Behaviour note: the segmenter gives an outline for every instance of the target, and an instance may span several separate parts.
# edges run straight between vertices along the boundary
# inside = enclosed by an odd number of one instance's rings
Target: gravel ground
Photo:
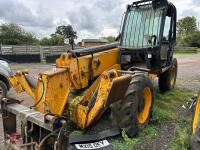
[[[188,55],[182,54],[178,54],[180,55],[176,55],[176,57],[178,60],[178,73],[177,86],[183,88],[191,90],[197,93],[200,88],[200,54],[193,55],[193,54]]]
[[[178,60],[179,65],[177,66],[179,67],[178,70],[177,87],[179,87],[194,91],[196,94],[200,87],[200,71],[199,67],[200,61],[200,54],[190,55],[178,54],[180,55],[176,55],[176,57]],[[19,70],[23,70],[29,68],[30,70],[30,74],[32,74],[36,77],[38,73],[51,68],[53,67],[51,65],[33,64],[11,64],[11,66],[12,70],[16,71]],[[8,94],[9,97],[14,97],[21,100],[24,100],[23,104],[27,106],[31,106],[33,103],[33,102],[32,98],[25,93],[18,94],[12,89],[11,89]],[[2,133],[3,128],[2,126],[1,115],[0,118],[0,143],[2,143],[3,139],[3,131]],[[169,130],[167,127],[166,130]],[[1,150],[1,146],[0,148]]]

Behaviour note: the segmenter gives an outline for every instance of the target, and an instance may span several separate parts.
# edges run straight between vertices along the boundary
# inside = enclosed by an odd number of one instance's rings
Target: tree
[[[198,30],[197,27],[197,21],[195,17],[189,17],[189,16],[182,19],[180,19],[177,23],[177,32],[178,36],[182,37],[183,38],[197,31]]]
[[[44,39],[43,37],[40,41],[40,45],[51,45],[50,42],[49,38],[44,37]]]
[[[50,40],[52,45],[64,45],[64,37],[62,35],[56,34],[51,34],[51,39]]]
[[[64,38],[65,39],[69,39],[69,43],[72,47],[72,51],[74,48],[74,39],[78,38],[77,37],[77,32],[74,31],[71,25],[66,25],[68,26],[61,25],[63,26],[58,26],[56,29],[56,34],[62,35]]]
[[[186,45],[192,47],[200,47],[200,31],[197,31],[184,38],[184,40],[183,40]]]
[[[115,41],[115,37],[111,36],[106,36],[108,37],[103,37],[103,39],[107,40],[109,42],[114,42]]]
[[[12,23],[4,23],[6,24],[1,24],[0,27],[0,43],[5,44],[9,44],[13,45],[20,44],[18,45],[26,44],[30,45],[30,44],[34,45],[39,43],[39,40],[35,38],[33,34],[29,32],[24,31],[19,25]]]
[[[46,37],[41,40],[40,43],[42,45],[47,45],[51,46],[56,45],[64,45],[64,37],[58,34],[51,34],[50,38],[46,38]]]

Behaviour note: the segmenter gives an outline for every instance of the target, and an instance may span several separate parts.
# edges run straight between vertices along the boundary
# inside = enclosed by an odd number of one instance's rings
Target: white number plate
[[[94,142],[94,143],[80,144],[75,144],[76,148],[80,150],[95,149],[97,149],[105,147],[109,145],[110,143],[106,140],[101,140],[103,141]]]

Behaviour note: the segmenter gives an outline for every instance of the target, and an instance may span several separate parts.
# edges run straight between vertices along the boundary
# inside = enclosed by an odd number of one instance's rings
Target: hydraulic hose
[[[35,107],[41,102],[42,98],[44,95],[44,84],[43,80],[39,80],[42,82],[42,92],[41,96],[38,101],[37,103],[30,107],[30,109],[34,108]]]
[[[60,128],[52,132],[42,139],[42,140],[39,144],[38,149],[41,150],[41,149],[44,144],[46,140],[52,136],[57,136],[56,131],[57,133],[60,129]]]

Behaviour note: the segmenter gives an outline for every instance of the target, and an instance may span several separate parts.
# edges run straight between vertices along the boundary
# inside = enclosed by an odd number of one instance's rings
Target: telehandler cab
[[[30,76],[28,71],[19,71],[14,75],[10,77],[10,82],[17,92],[21,92],[26,91],[33,99],[35,104],[30,108],[21,105],[19,101],[7,98],[2,99],[1,103],[3,115],[3,120],[5,140],[8,145],[19,148],[52,149],[67,149],[69,143],[71,131],[78,129],[88,130],[103,115],[109,115],[112,122],[115,126],[123,129],[129,137],[135,136],[139,130],[146,126],[150,118],[152,110],[154,95],[154,90],[152,82],[158,76],[159,87],[161,92],[171,90],[175,85],[177,73],[177,61],[173,56],[174,47],[176,42],[176,9],[174,5],[166,0],[145,0],[134,2],[128,6],[123,21],[121,33],[117,42],[100,46],[71,51],[63,54],[56,61],[56,68],[46,71],[40,73],[37,80]],[[110,109],[110,115],[106,110]]]

